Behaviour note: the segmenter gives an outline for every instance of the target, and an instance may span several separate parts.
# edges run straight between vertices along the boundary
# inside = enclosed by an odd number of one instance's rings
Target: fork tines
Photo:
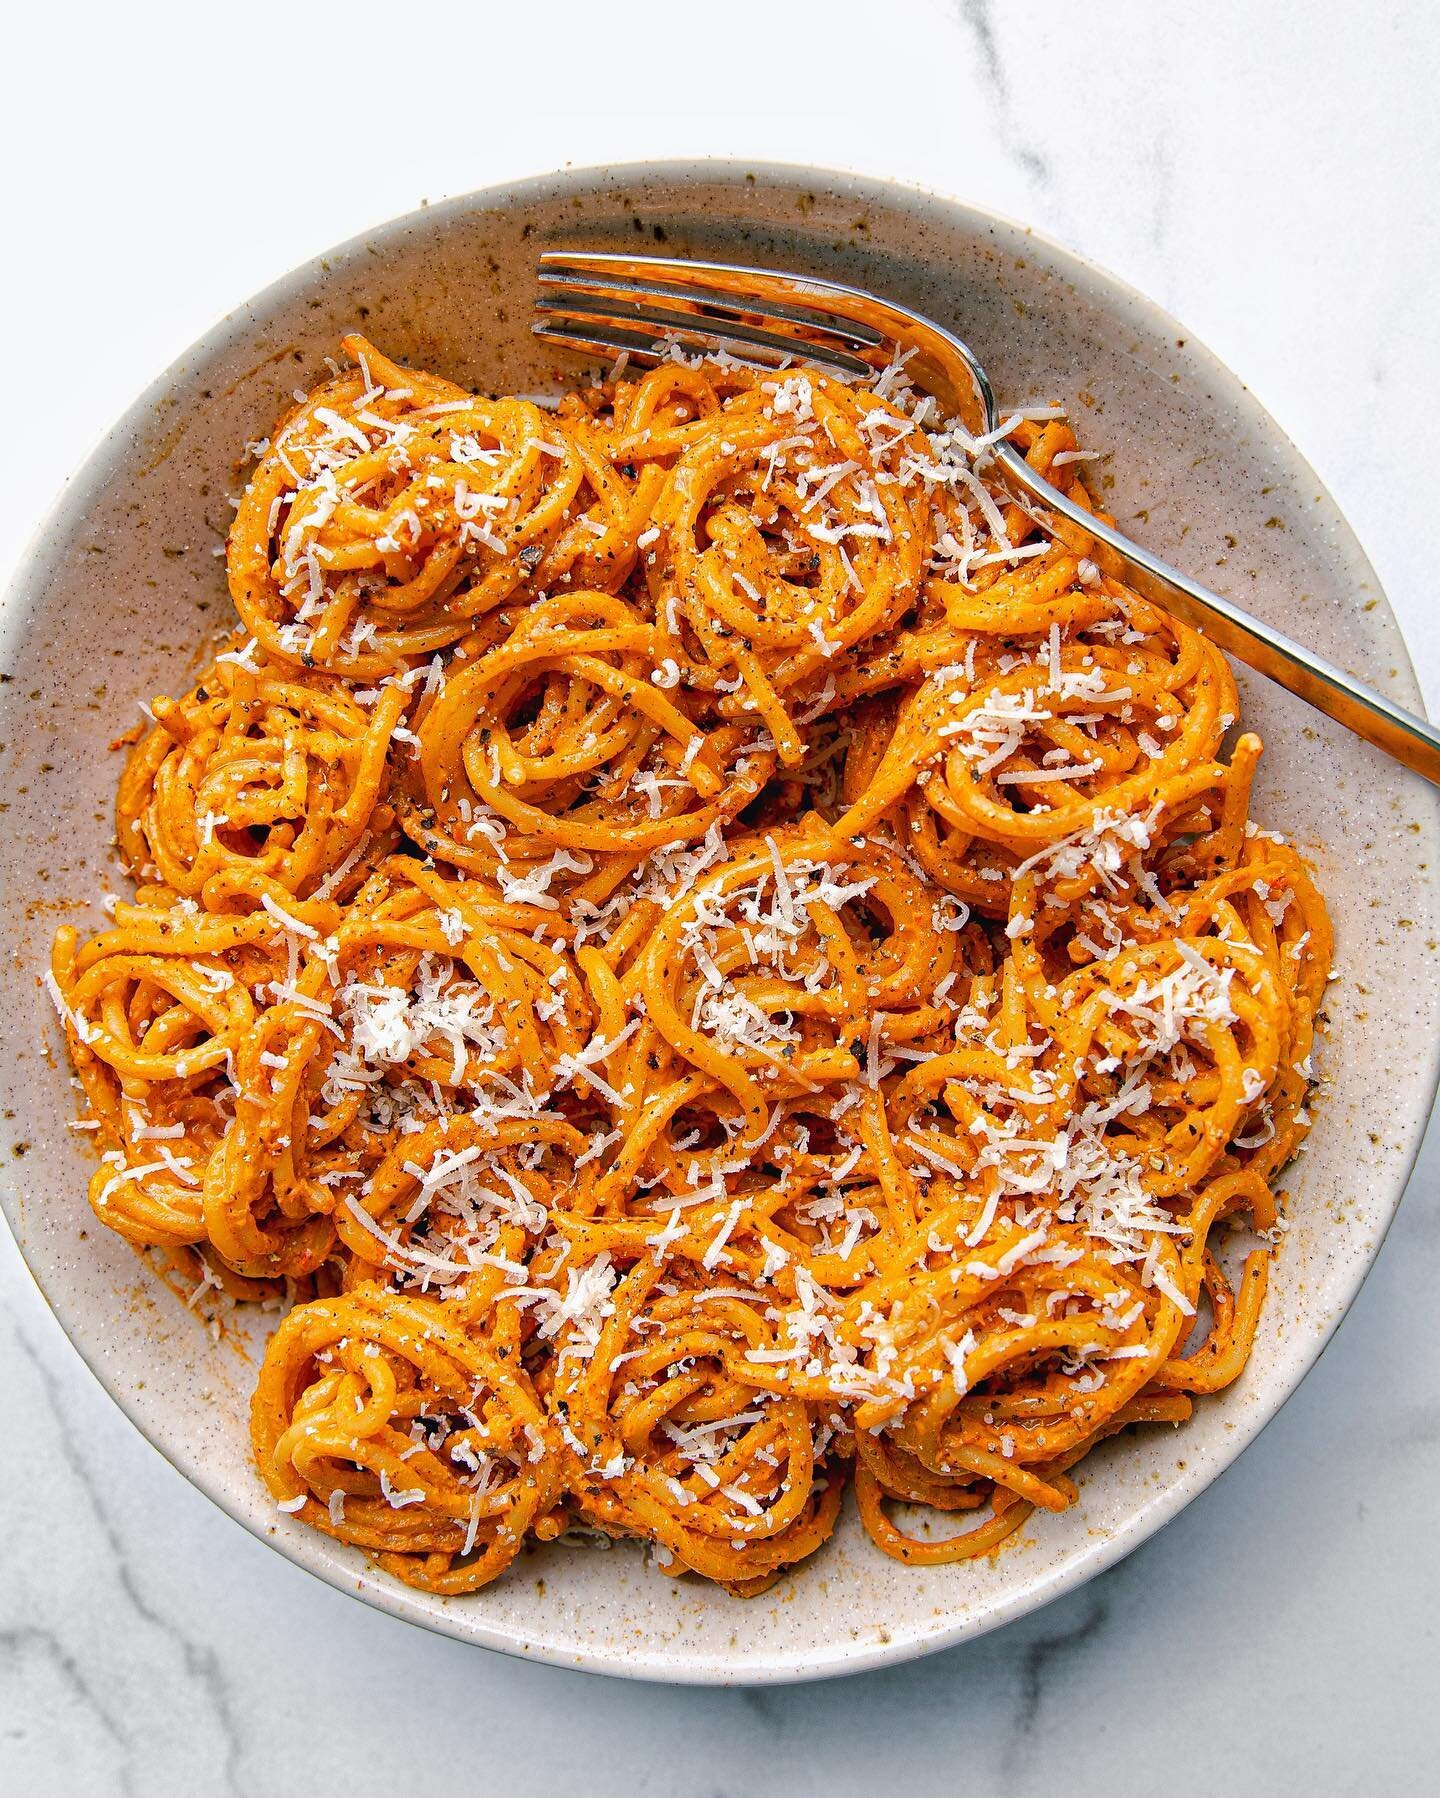
[[[615,255],[550,252],[541,257],[537,276],[545,291],[536,300],[535,336],[571,348],[658,363],[676,346],[686,355],[726,352],[742,360],[775,366],[794,361],[812,361],[852,377],[871,375],[877,365],[862,354],[884,352],[887,338],[869,327],[780,295],[803,290],[803,282],[759,270],[717,270],[706,264]],[[744,277],[745,289],[716,282],[721,275]]]

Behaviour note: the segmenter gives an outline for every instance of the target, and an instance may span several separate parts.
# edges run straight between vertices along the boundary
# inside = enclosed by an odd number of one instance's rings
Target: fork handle
[[[1055,534],[1073,550],[1207,636],[1229,655],[1263,674],[1427,780],[1440,787],[1440,731],[1296,641],[1256,619],[1075,504],[1038,474],[1009,443],[1001,440],[991,452],[1008,485],[1039,501],[1054,516]]]

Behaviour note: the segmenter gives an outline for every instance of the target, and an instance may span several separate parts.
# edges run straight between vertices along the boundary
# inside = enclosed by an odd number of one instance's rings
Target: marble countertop
[[[427,10],[427,41],[466,46],[447,78],[468,103],[431,142],[398,127],[382,54],[373,120],[385,153],[326,169],[293,98],[307,67],[366,68],[363,45],[390,41],[395,15],[364,4],[310,12],[259,0],[241,31],[221,8],[31,8],[9,44],[17,78],[0,129],[9,238],[28,252],[0,299],[7,363],[0,566],[9,561],[84,448],[155,372],[239,298],[317,248],[420,201],[560,164],[697,153],[810,160],[920,181],[1025,219],[1108,265],[1165,304],[1241,374],[1307,454],[1357,528],[1401,617],[1432,711],[1440,704],[1440,632],[1415,398],[1440,387],[1440,223],[1432,202],[1440,142],[1440,17],[1426,0],[1288,0],[1036,7],[892,0],[881,11],[885,66],[862,51],[860,0],[799,11],[737,0],[723,34],[647,8],[548,5],[543,25],[440,4]],[[1107,1575],[1016,1626],[919,1663],[828,1685],[748,1691],[660,1690],[514,1662],[408,1628],[312,1581],[230,1523],[159,1458],[90,1379],[0,1234],[0,1791],[18,1794],[236,1794],[316,1786],[361,1795],[402,1789],[420,1765],[434,1791],[688,1795],[961,1791],[1368,1792],[1419,1788],[1439,1751],[1435,1492],[1440,1489],[1440,1347],[1431,1298],[1440,1280],[1440,1129],[1433,1128],[1399,1219],[1360,1299],[1314,1373],[1259,1443],[1177,1521]],[[556,44],[589,70],[582,105],[556,117],[523,79]],[[738,48],[787,19],[783,80],[742,82]],[[56,407],[55,371],[77,366],[85,375]]]

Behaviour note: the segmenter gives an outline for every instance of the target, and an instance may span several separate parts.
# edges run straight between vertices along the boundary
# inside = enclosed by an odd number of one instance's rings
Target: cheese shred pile
[[[1232,1227],[1280,1240],[1276,1178],[1305,1135],[1313,1037],[1332,958],[1326,912],[1296,852],[1246,819],[1260,742],[1233,727],[1237,692],[1219,651],[1062,544],[995,481],[988,451],[889,364],[865,382],[680,353],[547,403],[477,396],[346,338],[349,368],[298,400],[255,460],[226,549],[239,630],[183,699],[159,699],[118,789],[118,842],[137,891],[93,937],[59,930],[48,976],[100,1154],[89,1197],[104,1224],[183,1269],[212,1303],[282,1306],[252,1402],[255,1460],[281,1512],[368,1552],[402,1581],[448,1595],[493,1581],[530,1540],[642,1537],[660,1565],[754,1595],[826,1541],[849,1483],[874,1543],[914,1564],[988,1554],[1034,1513],[1072,1505],[1076,1463],[1127,1424],[1177,1422],[1245,1366],[1266,1287],[1267,1243],[1223,1266]],[[1011,414],[1005,430],[1032,465],[1084,505],[1083,455],[1058,406]]]

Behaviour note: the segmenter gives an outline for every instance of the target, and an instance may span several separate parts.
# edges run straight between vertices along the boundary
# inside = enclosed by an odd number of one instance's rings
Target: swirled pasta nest
[[[104,1223],[235,1301],[284,1300],[253,1399],[256,1465],[280,1507],[426,1589],[458,1594],[495,1579],[527,1544],[585,1532],[646,1540],[662,1566],[754,1594],[825,1542],[852,1481],[864,1526],[885,1553],[923,1563],[990,1553],[1037,1510],[1075,1503],[1074,1469],[1097,1442],[1132,1423],[1174,1423],[1244,1369],[1281,1225],[1280,1173],[1301,1142],[1331,945],[1324,907],[1296,850],[1247,821],[1259,741],[1241,733],[1231,672],[1209,642],[1104,575],[999,489],[978,446],[888,367],[866,382],[682,356],[540,403],[478,396],[346,339],[352,367],[313,389],[259,446],[226,552],[239,630],[184,698],[161,700],[119,783],[117,838],[136,890],[90,938],[60,930],[49,976],[100,1153],[89,1196]],[[1074,435],[1055,407],[1009,424],[1030,462],[1086,505]],[[1237,1227],[1260,1233],[1236,1268],[1224,1245]]]

